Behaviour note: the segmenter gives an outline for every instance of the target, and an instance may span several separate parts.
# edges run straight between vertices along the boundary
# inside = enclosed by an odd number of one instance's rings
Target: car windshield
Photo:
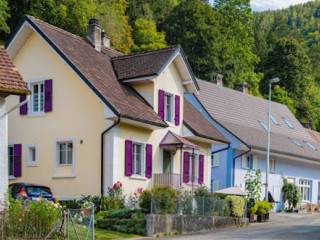
[[[30,186],[26,188],[27,192],[31,194],[40,194],[38,195],[45,194],[52,194],[50,189],[46,187],[34,186]]]

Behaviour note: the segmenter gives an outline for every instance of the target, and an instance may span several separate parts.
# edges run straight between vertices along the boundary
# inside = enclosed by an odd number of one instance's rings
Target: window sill
[[[8,179],[11,180],[15,180],[17,178],[13,176],[8,176]]]
[[[58,167],[68,167],[73,166],[73,164],[58,164]]]
[[[132,175],[131,174],[130,179],[143,180],[147,180],[147,178],[139,175]]]
[[[26,167],[38,167],[38,163],[26,163]]]
[[[36,113],[28,113],[27,117],[41,117],[46,115],[46,113],[44,112],[38,112]]]
[[[53,179],[68,178],[76,178],[76,176],[74,175],[60,175],[62,176],[58,175],[56,175],[52,176]]]
[[[196,183],[189,182],[185,184],[187,184],[187,185],[200,186],[200,184],[195,182]]]

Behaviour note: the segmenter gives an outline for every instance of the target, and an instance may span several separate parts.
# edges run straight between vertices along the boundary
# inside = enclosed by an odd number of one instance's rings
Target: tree
[[[137,52],[141,51],[157,49],[161,48],[166,47],[165,35],[164,32],[157,32],[156,29],[156,25],[152,22],[145,19],[140,18],[136,20],[133,30],[132,35],[132,36],[134,40],[134,44],[132,48],[132,52]]]
[[[293,114],[297,113],[296,112],[296,109],[295,109],[293,100],[289,97],[285,89],[280,87],[279,85],[275,85],[273,91],[272,89],[271,99],[272,101],[280,103],[286,105]],[[268,95],[265,95],[266,100],[268,97]]]
[[[301,200],[301,194],[299,189],[296,185],[292,183],[288,183],[287,179],[284,179],[284,183],[282,187],[283,198],[283,202],[285,203],[288,202],[289,207],[287,208],[292,211],[297,205]]]
[[[6,22],[7,19],[10,15],[7,13],[9,9],[8,6],[8,4],[6,0],[0,0],[0,31],[5,31],[3,32],[9,33],[10,31],[10,30]]]

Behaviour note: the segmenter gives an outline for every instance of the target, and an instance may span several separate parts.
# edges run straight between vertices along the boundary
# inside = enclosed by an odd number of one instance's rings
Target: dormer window
[[[173,96],[167,93],[165,93],[165,121],[169,122],[173,122],[173,118],[172,116],[173,110]]]
[[[283,117],[283,119],[286,123],[291,129],[294,129],[293,125],[291,124],[287,118]]]

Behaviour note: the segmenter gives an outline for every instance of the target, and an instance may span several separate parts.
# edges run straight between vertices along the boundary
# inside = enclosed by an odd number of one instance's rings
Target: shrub
[[[108,215],[109,215],[109,212],[107,211],[101,211],[95,216],[99,219],[102,219]]]
[[[134,210],[122,210],[110,209],[109,212],[110,213],[106,216],[109,218],[130,218],[133,213],[136,211]],[[130,216],[128,216],[129,214]]]
[[[111,218],[109,219],[98,219],[97,222],[97,226],[98,228],[124,232],[138,234],[146,236],[146,220],[142,219],[119,219]]]
[[[283,198],[283,202],[285,203],[287,202],[289,206],[289,210],[293,210],[293,208],[295,208],[300,201],[301,199],[301,194],[299,189],[296,185],[292,183],[287,183],[289,182],[285,179],[284,178],[284,183],[282,187]]]
[[[257,212],[259,215],[263,215],[267,213],[267,212],[264,205],[265,205],[263,201],[259,201],[256,203],[257,207]]]
[[[140,193],[139,200],[139,205],[142,211],[149,213],[150,213],[151,207],[151,190],[144,190],[144,191]]]
[[[237,196],[228,196],[224,199],[231,204],[231,211],[233,216],[239,217],[243,215],[244,211],[245,199],[243,197]]]
[[[193,201],[193,197],[190,191],[185,191],[184,192],[180,194],[179,198],[181,202],[181,206],[182,214],[189,215],[191,215],[193,211],[193,205],[192,207]]]
[[[213,193],[211,193],[209,189],[204,185],[199,186],[194,192],[194,195],[200,197],[213,197]]]
[[[254,206],[248,207],[247,212],[249,215],[252,215],[256,213],[258,208],[257,204],[252,205]]]
[[[259,169],[256,171],[249,170],[246,174],[245,177],[246,181],[245,182],[245,187],[248,193],[246,197],[246,199],[248,203],[248,208],[249,208],[253,207],[256,202],[260,200],[262,189],[262,180],[261,170]]]
[[[81,208],[81,204],[75,199],[71,200],[63,201],[59,201],[59,202],[61,205],[62,206],[66,209],[79,209]]]

